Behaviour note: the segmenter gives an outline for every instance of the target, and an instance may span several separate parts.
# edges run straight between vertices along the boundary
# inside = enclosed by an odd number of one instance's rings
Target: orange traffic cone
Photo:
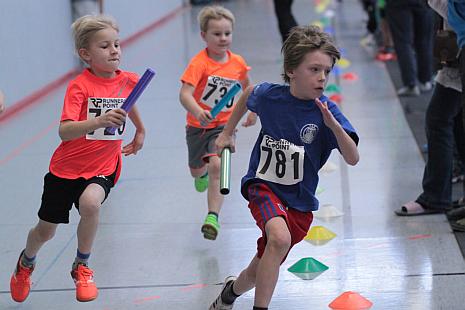
[[[358,80],[358,76],[354,73],[348,72],[350,73],[346,73],[342,75],[342,79],[352,81]]]
[[[329,99],[334,102],[334,103],[339,104],[342,102],[342,96],[339,94],[334,94],[330,96]]]
[[[347,291],[342,294],[332,301],[329,305],[330,308],[336,310],[361,310],[368,309],[372,307],[373,303],[359,294],[351,291]]]

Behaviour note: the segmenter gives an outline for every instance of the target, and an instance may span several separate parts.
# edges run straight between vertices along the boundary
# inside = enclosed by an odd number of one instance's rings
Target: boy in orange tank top
[[[242,57],[230,51],[234,22],[234,15],[228,10],[219,6],[206,6],[200,12],[198,16],[202,38],[208,46],[192,58],[181,79],[180,102],[187,111],[186,139],[188,148],[188,164],[193,177],[196,190],[202,192],[208,189],[208,213],[201,229],[205,239],[215,240],[218,234],[220,226],[218,220],[219,213],[223,202],[223,197],[219,192],[220,160],[216,153],[214,142],[229,118],[236,99],[241,95],[237,94],[218,115],[215,119],[212,118],[211,110],[237,81],[245,88],[250,84],[248,73],[250,69]],[[256,124],[256,113],[250,113],[242,126],[246,127]]]

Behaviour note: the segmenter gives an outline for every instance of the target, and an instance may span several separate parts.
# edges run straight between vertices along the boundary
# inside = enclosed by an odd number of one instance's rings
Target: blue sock
[[[27,257],[24,250],[23,250],[20,261],[21,265],[24,265],[22,266],[30,268],[33,267],[35,265],[36,257],[37,256],[33,256],[32,258]]]
[[[75,269],[76,268],[78,264],[82,264],[87,266],[90,255],[90,253],[85,254],[80,252],[78,248],[75,260],[73,264],[73,269]]]

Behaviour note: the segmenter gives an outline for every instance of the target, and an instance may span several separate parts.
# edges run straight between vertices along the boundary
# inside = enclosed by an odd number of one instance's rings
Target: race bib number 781
[[[120,108],[124,102],[126,98],[99,98],[91,97],[88,98],[87,117],[88,120],[98,117],[114,109]],[[108,132],[103,128],[96,129],[95,131],[91,132],[86,135],[86,139],[91,140],[122,140],[125,128],[125,122],[121,127],[116,130],[113,134]]]
[[[304,159],[305,153],[304,146],[298,146],[284,139],[276,140],[267,135],[264,135],[260,147],[260,160],[256,175],[258,178],[276,183],[286,185],[292,185],[302,181],[303,180],[304,164]]]

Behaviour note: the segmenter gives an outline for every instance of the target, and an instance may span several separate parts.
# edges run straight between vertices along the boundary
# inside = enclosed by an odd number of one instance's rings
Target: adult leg
[[[412,18],[412,14],[408,5],[403,5],[396,1],[392,4],[390,0],[386,6],[386,13],[395,49],[397,56],[403,84],[408,87],[414,87],[416,84],[416,79],[417,73],[416,62],[414,52],[412,46],[413,39]]]
[[[454,139],[454,118],[459,114],[461,109],[460,102],[460,93],[452,88],[446,88],[437,82],[431,100],[426,113],[426,133],[428,145],[428,159],[425,168],[423,178],[423,193],[417,198],[417,202],[421,204],[425,207],[443,209],[450,207],[451,203],[451,185]]]
[[[416,57],[416,61],[418,73],[418,80],[422,83],[431,82],[432,76],[433,54],[432,55],[433,47],[433,12],[424,1],[419,1],[418,5],[412,8],[413,16],[414,42]]]
[[[463,112],[461,107],[459,114],[454,118],[454,139],[457,152],[457,159],[464,163],[465,163],[465,134],[463,122],[462,118],[462,114]]]
[[[462,114],[463,124],[465,127],[465,46],[461,46],[461,52],[459,56],[459,67],[461,80],[462,88],[461,96],[462,106]]]
[[[291,8],[293,0],[274,0],[275,13],[277,17],[279,30],[282,38],[283,43],[287,39],[289,32],[293,27],[297,26],[297,23],[292,13]]]

